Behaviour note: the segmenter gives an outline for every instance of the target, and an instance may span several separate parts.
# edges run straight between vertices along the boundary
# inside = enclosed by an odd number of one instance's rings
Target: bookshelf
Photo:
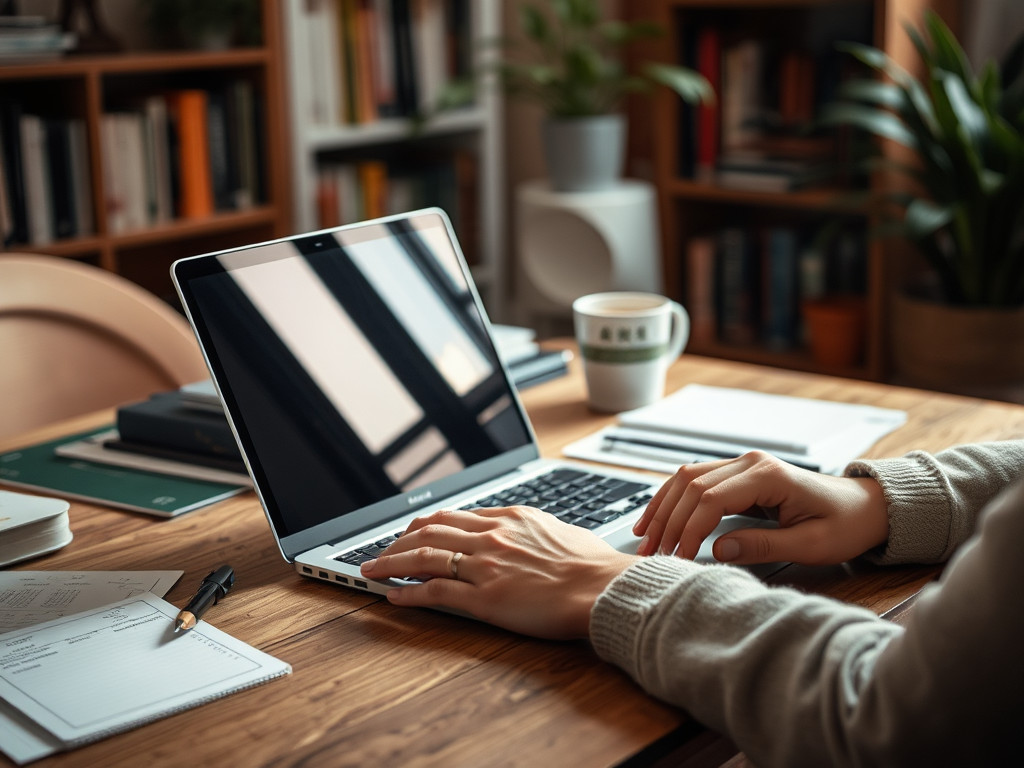
[[[826,373],[879,381],[887,374],[886,317],[890,286],[894,279],[892,246],[867,236],[879,221],[869,205],[850,203],[850,191],[880,190],[889,182],[878,172],[853,184],[842,179],[778,192],[726,186],[681,156],[687,150],[686,130],[697,136],[698,118],[669,93],[659,93],[649,105],[636,99],[629,104],[631,167],[652,177],[658,191],[663,239],[666,292],[686,305],[693,294],[693,274],[688,265],[690,243],[700,238],[715,239],[724,228],[741,228],[748,233],[748,249],[763,249],[763,234],[779,227],[796,233],[802,251],[831,220],[860,243],[858,286],[852,291],[863,297],[866,323],[862,357],[854,364],[838,368],[816,361],[809,350],[800,312],[790,343],[773,346],[765,342],[765,329],[754,327],[755,340],[723,340],[723,318],[719,309],[715,332],[691,340],[687,352],[811,372]],[[821,107],[823,70],[836,63],[822,61],[824,44],[853,39],[884,49],[908,69],[915,70],[914,54],[902,31],[902,21],[919,19],[924,7],[935,7],[941,14],[955,6],[944,0],[646,0],[630,5],[628,13],[636,18],[655,18],[669,34],[637,52],[642,60],[655,59],[697,65],[701,31],[712,27],[719,34],[721,83],[727,78],[726,51],[752,39],[762,46],[760,62],[780,60],[790,50],[809,51],[818,84],[814,106]],[[774,72],[766,81],[780,89],[761,98],[781,98],[782,76]],[[724,153],[725,129],[719,112],[717,153]],[[763,284],[753,287],[762,308],[771,301]],[[724,249],[716,244],[714,266],[720,281]],[[837,154],[849,151],[850,135],[839,132]],[[836,25],[833,19],[844,13],[851,23]],[[722,296],[716,293],[711,301],[722,302]],[[799,271],[794,281],[799,292]],[[813,44],[806,36],[817,35]],[[850,76],[845,71],[835,80]]]
[[[325,224],[320,195],[324,168],[358,164],[367,161],[386,164],[390,186],[392,173],[427,161],[459,153],[472,159],[472,226],[462,227],[459,220],[466,212],[449,210],[480,293],[493,319],[504,317],[505,234],[504,165],[500,94],[493,88],[481,89],[472,105],[439,114],[415,132],[408,116],[359,119],[328,98],[326,106],[317,102],[328,91],[339,89],[337,75],[322,76],[324,68],[339,69],[337,56],[344,56],[345,47],[353,48],[353,38],[345,38],[343,20],[341,37],[323,38],[323,20],[333,36],[348,0],[312,0],[306,3],[283,3],[283,30],[286,52],[291,138],[291,181],[294,192],[293,218],[296,231],[312,231]],[[433,8],[449,14],[456,3],[468,11],[467,42],[461,49],[475,67],[486,49],[479,42],[499,37],[501,9],[500,0],[413,0],[404,4],[415,14]],[[351,3],[354,8],[395,9],[397,2]],[[358,63],[347,73],[341,63],[341,78],[361,77],[362,69]],[[391,199],[383,212],[394,213],[406,208],[400,200]],[[454,55],[450,49],[443,54],[449,59]]]
[[[23,113],[40,115],[44,119],[81,121],[85,128],[92,221],[91,231],[38,244],[11,242],[8,251],[40,253],[91,263],[131,279],[156,294],[176,302],[167,269],[173,259],[285,235],[291,231],[290,180],[287,167],[280,29],[277,23],[264,23],[260,47],[209,51],[131,52],[101,56],[73,55],[47,62],[3,65],[0,69],[0,104],[17,102]],[[254,160],[262,170],[261,198],[234,210],[220,210],[188,219],[172,213],[171,219],[115,231],[107,208],[108,190],[103,168],[111,162],[101,134],[105,114],[132,108],[143,99],[175,89],[200,89],[232,81],[245,81],[263,102],[256,129],[263,138]],[[263,20],[276,20],[280,13],[277,0],[260,0]]]

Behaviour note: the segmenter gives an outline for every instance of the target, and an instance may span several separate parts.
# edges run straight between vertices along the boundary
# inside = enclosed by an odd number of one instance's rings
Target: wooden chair
[[[188,323],[170,307],[133,283],[101,269],[64,259],[42,256],[15,254],[0,256],[0,438],[85,413],[141,399],[156,392],[208,377],[208,371]]]

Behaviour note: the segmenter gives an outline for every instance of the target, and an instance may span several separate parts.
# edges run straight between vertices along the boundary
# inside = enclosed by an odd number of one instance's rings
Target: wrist
[[[574,637],[588,640],[590,633],[590,617],[594,606],[599,598],[613,581],[634,563],[643,558],[615,551],[598,563],[592,563],[593,567],[585,583],[576,587],[570,597],[570,604],[574,605],[571,632]]]
[[[862,517],[864,528],[865,540],[868,544],[867,549],[873,549],[883,545],[889,540],[890,528],[888,509],[888,504],[880,484],[872,477],[849,478],[857,484],[862,495],[861,503]]]

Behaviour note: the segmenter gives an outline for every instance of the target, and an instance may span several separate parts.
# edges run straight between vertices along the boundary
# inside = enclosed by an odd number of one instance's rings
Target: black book
[[[678,155],[678,171],[681,178],[694,178],[696,174],[696,166],[698,119],[698,106],[683,101],[680,108]],[[690,23],[684,25],[682,32],[682,41],[681,64],[694,71],[698,70],[697,53],[700,30],[697,24]]]
[[[419,111],[412,38],[412,25],[410,0],[393,0],[392,10],[393,40],[397,97],[400,113],[405,116],[415,115]]]
[[[253,89],[252,112],[251,118],[254,129],[253,133],[254,137],[256,164],[256,194],[254,202],[259,203],[266,202],[269,198],[267,183],[266,152],[266,139],[264,115],[265,111],[265,103],[263,95],[259,88]]]
[[[120,408],[117,413],[117,426],[121,441],[125,442],[241,461],[241,456],[225,415],[187,408],[179,392],[169,392],[152,396],[149,400]]]
[[[173,110],[168,110],[167,123],[167,138],[170,184],[171,190],[172,212],[173,217],[179,215],[181,196],[181,170],[179,137],[177,123],[177,118]]]
[[[2,137],[4,157],[13,227],[6,243],[28,243],[28,226],[21,147],[21,132],[20,127],[22,110],[19,103],[7,103],[0,108],[0,121],[2,121]]]
[[[454,47],[454,76],[459,79],[471,77],[473,73],[473,45],[471,19],[471,5],[470,0],[452,0],[450,6],[450,33],[453,37]]]
[[[243,186],[241,175],[241,152],[243,144],[240,125],[240,107],[237,88],[233,82],[224,92],[224,120],[226,140],[226,153],[228,184],[232,207],[237,208],[244,207],[242,201]]]
[[[245,475],[247,471],[243,462],[225,458],[138,443],[133,443],[120,440],[108,440],[103,443],[103,448],[120,452],[155,457],[215,469],[239,473]]]
[[[542,351],[531,357],[517,362],[508,366],[509,372],[515,386],[520,391],[535,385],[567,374],[568,370],[567,361],[571,355],[561,350]]]
[[[49,184],[53,214],[53,234],[55,238],[70,238],[76,233],[73,180],[71,165],[70,135],[68,122],[60,120],[47,120],[45,132],[49,174]]]
[[[231,182],[225,96],[222,92],[215,91],[208,93],[207,121],[208,147],[215,208],[219,210],[229,210],[234,208],[234,197]]]

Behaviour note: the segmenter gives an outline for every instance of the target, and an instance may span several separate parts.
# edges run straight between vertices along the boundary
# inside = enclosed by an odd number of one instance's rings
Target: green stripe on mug
[[[585,359],[593,362],[623,364],[647,362],[659,359],[668,352],[668,343],[655,346],[638,348],[618,348],[600,347],[589,345],[582,345],[581,352]]]

